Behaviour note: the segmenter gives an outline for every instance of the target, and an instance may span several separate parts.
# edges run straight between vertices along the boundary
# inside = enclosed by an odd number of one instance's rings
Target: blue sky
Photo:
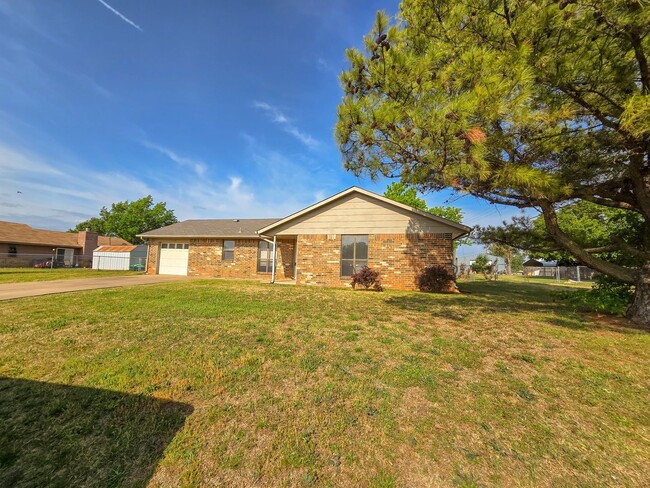
[[[354,184],[382,194],[388,181],[372,182],[345,172],[332,134],[341,95],[337,75],[346,67],[345,48],[361,45],[362,36],[370,30],[377,9],[396,14],[398,1],[352,0],[197,1],[165,0],[68,0],[64,2],[0,0],[0,220],[23,222],[37,227],[65,230],[116,201],[136,199],[149,194],[175,211],[178,218],[282,217]],[[453,203],[464,209],[467,225],[496,223],[518,212],[465,197]],[[430,205],[441,205],[450,197],[449,193],[424,195]]]

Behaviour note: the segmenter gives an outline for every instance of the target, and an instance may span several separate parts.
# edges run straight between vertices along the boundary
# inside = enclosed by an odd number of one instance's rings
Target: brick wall
[[[277,244],[276,267],[276,280],[281,279],[293,279],[294,272],[295,246],[295,240],[282,240],[278,239]]]
[[[368,262],[370,267],[380,272],[382,283],[386,288],[405,289],[416,289],[415,278],[425,266],[438,265],[446,266],[453,272],[453,257],[451,236],[443,234],[382,234],[368,236],[369,251]],[[188,276],[259,279],[270,282],[270,273],[257,273],[258,239],[245,239],[235,240],[234,261],[222,260],[223,239],[191,239],[189,250]],[[340,277],[340,257],[341,235],[298,235],[297,283],[331,286],[349,286],[350,277]],[[278,240],[278,250],[276,260],[276,280],[292,279],[296,240]],[[150,240],[147,266],[147,274],[154,274],[157,268],[160,241]]]
[[[257,264],[258,240],[243,239],[235,240],[234,251],[234,259],[226,261],[222,259],[223,245],[223,239],[191,239],[190,243],[189,252],[188,275],[195,276],[230,278],[257,278],[256,268]]]
[[[426,266],[437,265],[447,266],[453,272],[453,257],[451,236],[443,234],[382,234],[368,236],[368,266],[380,272],[383,286],[387,288],[406,289],[416,289],[416,275]],[[298,239],[298,283],[332,286],[349,286],[350,277],[340,277],[340,257],[341,235],[300,235]]]
[[[148,245],[147,265],[146,274],[156,274],[157,270],[158,261],[160,250],[160,241],[153,240],[149,240]]]
[[[270,281],[271,273],[257,273],[258,257],[258,239],[243,239],[235,240],[234,258],[231,262],[222,260],[223,244],[223,239],[189,239],[188,276],[260,279]],[[294,240],[277,240],[278,250],[276,260],[276,279],[289,279],[293,278]],[[158,240],[150,239],[148,245],[147,274],[155,274],[157,270],[161,242],[174,242],[170,240]]]

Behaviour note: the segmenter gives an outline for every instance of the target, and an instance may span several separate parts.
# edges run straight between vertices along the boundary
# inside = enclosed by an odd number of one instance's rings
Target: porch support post
[[[271,283],[275,283],[276,269],[276,254],[277,240],[277,236],[274,235],[273,240],[273,245],[272,266],[272,272]]]

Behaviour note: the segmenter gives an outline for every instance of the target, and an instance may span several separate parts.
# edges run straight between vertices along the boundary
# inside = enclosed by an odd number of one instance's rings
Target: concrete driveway
[[[183,281],[192,279],[185,276],[149,275],[139,275],[135,276],[122,276],[91,278],[58,280],[52,281],[17,283],[0,284],[0,300],[5,300],[44,295],[97,289],[146,285]]]

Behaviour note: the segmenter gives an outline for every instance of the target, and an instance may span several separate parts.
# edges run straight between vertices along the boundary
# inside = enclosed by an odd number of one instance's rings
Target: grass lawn
[[[80,278],[90,278],[141,274],[140,272],[115,270],[96,270],[85,268],[58,268],[50,269],[28,268],[0,268],[0,284],[5,283],[31,282],[38,281],[45,281]]]
[[[623,319],[578,315],[554,296],[559,287],[530,283],[476,281],[460,283],[465,295],[441,295],[401,292],[372,292],[221,281],[197,281],[22,299],[0,304],[0,482],[12,486],[209,486],[643,486],[650,480],[650,333],[629,327]]]

